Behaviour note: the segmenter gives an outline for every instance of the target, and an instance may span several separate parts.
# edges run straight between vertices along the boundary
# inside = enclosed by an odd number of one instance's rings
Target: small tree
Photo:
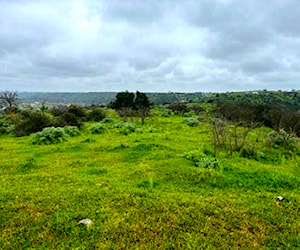
[[[116,109],[121,117],[125,117],[125,120],[128,116],[132,116],[133,115],[134,101],[134,97],[135,99],[134,93],[133,93],[126,91],[125,92],[121,92],[117,93],[116,98],[115,102],[114,100],[112,107]]]
[[[138,91],[137,90],[136,95],[134,101],[134,105],[137,112],[137,115],[141,118],[142,122],[143,125],[144,123],[144,121],[147,116],[149,116],[150,107],[150,103],[148,98],[147,95]]]
[[[18,101],[18,95],[16,91],[1,91],[0,94],[0,101],[4,106],[9,108],[10,109],[15,106],[17,105]]]
[[[47,98],[41,98],[40,101],[40,106],[41,104],[40,110],[44,112],[48,110],[47,103]]]
[[[142,123],[143,124],[146,117],[149,116],[150,107],[150,103],[148,98],[147,95],[138,91],[135,94],[131,92],[126,91],[124,92],[119,92],[116,96],[116,100],[111,104],[112,108],[116,109],[119,115],[126,118],[130,116],[132,117],[136,116],[141,117]]]

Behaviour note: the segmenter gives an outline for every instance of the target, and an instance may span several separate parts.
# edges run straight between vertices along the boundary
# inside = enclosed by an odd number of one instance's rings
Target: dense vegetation
[[[0,225],[1,230],[0,245],[5,249],[35,248],[40,249],[94,249],[145,249],[249,248],[275,248],[292,249],[300,247],[299,209],[300,205],[300,161],[299,129],[300,125],[298,94],[286,94],[282,92],[263,92],[248,97],[249,93],[225,95],[208,95],[196,103],[179,100],[163,105],[152,105],[151,109],[144,96],[122,91],[119,101],[126,95],[133,99],[118,102],[117,96],[110,105],[116,110],[97,105],[85,106],[39,105],[30,107],[15,104],[2,112],[0,119],[0,170],[1,174]],[[138,110],[145,108],[147,112],[144,125]],[[131,108],[124,117],[123,108]]]

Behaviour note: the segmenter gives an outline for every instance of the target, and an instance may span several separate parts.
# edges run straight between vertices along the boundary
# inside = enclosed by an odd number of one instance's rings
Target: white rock
[[[79,221],[78,224],[83,224],[87,226],[88,227],[90,227],[91,226],[93,222],[89,219],[83,219]]]
[[[284,199],[284,197],[280,196],[277,197],[279,201],[285,200]]]

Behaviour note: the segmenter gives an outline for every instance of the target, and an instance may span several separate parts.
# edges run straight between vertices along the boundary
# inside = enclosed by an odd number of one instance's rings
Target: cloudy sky
[[[300,89],[300,0],[253,0],[249,1],[233,0],[120,0],[101,1],[97,0],[68,1],[0,0],[0,90],[37,91],[120,91],[126,89],[132,91],[182,91],[187,92],[210,91],[231,91],[264,89],[283,90]]]

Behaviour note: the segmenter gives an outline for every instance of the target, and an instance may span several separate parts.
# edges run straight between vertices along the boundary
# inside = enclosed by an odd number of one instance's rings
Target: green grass
[[[293,249],[300,246],[300,169],[291,159],[278,163],[270,163],[241,158],[237,154],[227,157],[219,157],[223,167],[216,169],[208,169],[195,166],[193,162],[184,158],[184,153],[197,149],[204,151],[212,150],[212,142],[208,125],[203,123],[195,127],[186,126],[184,117],[150,117],[143,126],[137,121],[137,128],[142,128],[142,133],[133,132],[127,135],[118,132],[113,123],[107,125],[107,132],[102,134],[90,134],[87,128],[78,136],[56,145],[30,145],[30,137],[17,138],[10,136],[0,136],[0,227],[1,231],[0,242],[1,249],[196,249],[216,248],[221,249],[235,248],[258,249],[272,248]],[[77,223],[84,218],[90,218],[94,223],[88,228]],[[286,198],[282,202],[276,198],[280,195]]]

